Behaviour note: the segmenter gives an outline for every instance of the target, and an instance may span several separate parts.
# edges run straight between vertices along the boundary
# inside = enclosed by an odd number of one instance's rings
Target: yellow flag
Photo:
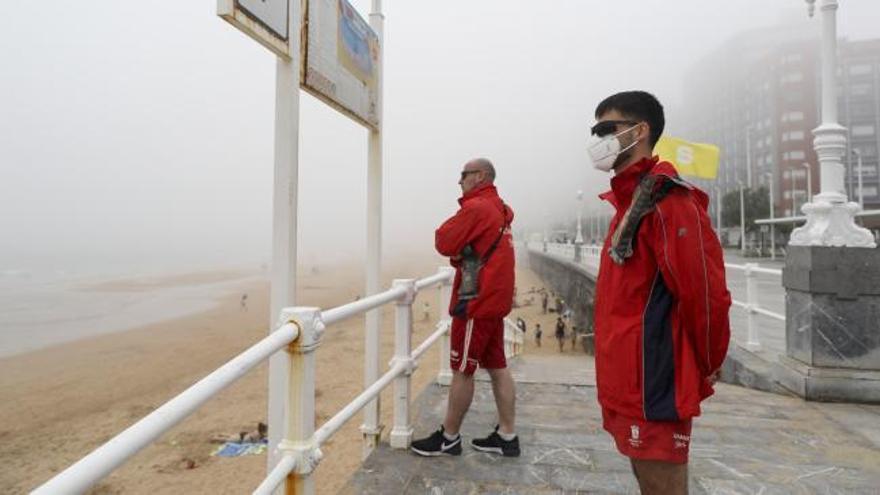
[[[716,179],[718,170],[720,154],[720,149],[716,145],[689,142],[678,138],[663,136],[655,146],[654,153],[664,160],[672,163],[681,175],[690,176],[706,179]]]

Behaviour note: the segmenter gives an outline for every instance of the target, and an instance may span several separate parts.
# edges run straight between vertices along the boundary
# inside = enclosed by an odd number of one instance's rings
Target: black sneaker
[[[474,439],[470,441],[473,448],[480,451],[498,454],[508,457],[520,457],[520,449],[518,436],[509,441],[504,440],[498,432],[499,428],[497,424],[494,430],[487,438]]]
[[[445,438],[443,425],[440,429],[431,434],[430,436],[422,439],[413,441],[410,448],[414,452],[419,455],[431,457],[444,455],[455,456],[461,455],[462,451],[461,445],[462,441],[460,433],[455,440],[450,441]]]

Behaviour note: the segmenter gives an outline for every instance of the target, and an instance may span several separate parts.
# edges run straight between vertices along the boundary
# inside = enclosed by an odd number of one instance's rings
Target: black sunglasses
[[[481,172],[481,170],[471,170],[469,171],[462,171],[460,176],[460,180],[464,180],[467,175],[475,173]]]
[[[591,128],[591,134],[600,137],[602,137],[615,134],[619,125],[628,125],[632,126],[637,124],[637,122],[624,120],[609,120],[605,121],[599,122]]]

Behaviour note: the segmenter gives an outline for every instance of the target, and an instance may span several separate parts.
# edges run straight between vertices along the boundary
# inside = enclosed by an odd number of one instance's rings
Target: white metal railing
[[[750,350],[755,351],[761,349],[761,344],[757,333],[758,328],[755,318],[755,314],[760,314],[784,322],[786,319],[785,315],[773,312],[766,308],[760,306],[757,275],[761,274],[779,276],[781,281],[782,270],[776,269],[764,268],[755,263],[748,263],[741,265],[725,263],[725,269],[730,270],[743,271],[746,279],[746,301],[732,300],[733,305],[743,308],[747,311],[747,340],[745,343],[745,347]]]
[[[524,332],[517,327],[513,322],[508,319],[504,319],[504,333],[505,355],[508,359],[509,358],[521,355],[524,338]]]
[[[410,418],[411,384],[410,378],[419,360],[436,341],[441,340],[439,383],[448,385],[451,380],[449,361],[449,334],[451,319],[445,313],[430,336],[413,351],[411,340],[413,326],[412,307],[416,294],[421,290],[440,285],[440,308],[445,308],[449,301],[454,270],[444,266],[436,274],[420,280],[400,279],[394,281],[391,289],[339,307],[323,311],[318,308],[296,307],[283,309],[279,326],[268,336],[219,368],[32,492],[36,494],[83,493],[131,457],[188,416],[209,399],[275,353],[284,350],[289,359],[289,374],[286,395],[287,413],[281,443],[272,447],[280,454],[278,462],[253,493],[270,495],[285,482],[297,493],[314,493],[312,473],[323,457],[320,447],[348,421],[393,382],[394,386],[394,416],[390,439],[392,448],[408,448],[413,432]],[[333,324],[391,303],[395,303],[395,351],[388,371],[315,431],[315,352],[320,344],[325,328]],[[521,353],[523,336],[511,321],[505,320],[505,354],[511,358]]]
[[[273,354],[298,338],[302,331],[295,323],[291,322],[283,325],[243,353],[234,358],[121,433],[32,492],[36,494],[82,493],[182,420],[216,394]]]
[[[757,275],[769,275],[781,277],[783,270],[762,267],[755,263],[737,264],[725,263],[726,270],[742,271],[746,279],[746,301],[741,301],[736,299],[732,300],[733,305],[745,309],[747,313],[747,340],[744,345],[748,349],[753,351],[761,349],[761,345],[758,334],[758,325],[754,318],[756,314],[762,315],[785,322],[785,315],[774,312],[760,305]],[[547,243],[533,241],[526,243],[527,248],[533,251],[546,253],[562,257],[573,262],[581,264],[598,272],[601,247],[594,245],[586,245],[577,247],[571,244]],[[576,249],[580,249],[576,257]]]

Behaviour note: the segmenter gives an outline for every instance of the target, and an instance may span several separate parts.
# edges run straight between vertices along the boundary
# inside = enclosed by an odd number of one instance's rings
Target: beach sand
[[[0,360],[0,482],[4,493],[25,493],[45,481],[266,335],[268,327],[268,282],[251,280],[242,284],[241,291],[248,293],[248,312],[240,309],[240,293],[222,299],[208,312],[114,334],[97,337]],[[260,365],[99,483],[90,493],[250,493],[265,476],[265,455],[224,458],[209,456],[217,445],[210,442],[213,437],[253,430],[266,414],[267,365]],[[363,317],[358,317],[328,328],[317,354],[317,427],[322,424],[358,394],[363,388]],[[338,266],[322,271],[302,270],[299,283],[300,304],[327,308],[353,301],[364,284],[361,265]],[[322,447],[325,456],[315,474],[318,493],[336,493],[359,465],[362,446],[359,414]],[[521,316],[529,323],[525,353],[558,354],[552,335],[553,314],[541,315],[539,298],[534,305],[515,309],[511,317]],[[422,292],[414,305],[414,347],[430,334],[439,316],[437,289]],[[388,265],[384,287],[395,277],[416,274],[421,277],[434,273],[443,259],[428,257]],[[439,349],[435,345],[422,359],[412,381],[415,394],[435,379],[439,364]],[[381,364],[387,363],[393,352],[393,306],[383,309],[384,327]],[[187,275],[161,280],[118,282],[101,287],[127,291],[146,283],[151,287],[189,283]],[[392,423],[391,386],[381,395],[385,442]],[[542,285],[530,271],[518,270],[521,301],[529,287]],[[533,328],[537,320],[545,327],[543,348],[534,347]],[[430,320],[422,320],[422,300],[430,302]],[[192,274],[193,279],[204,280],[206,274]],[[566,353],[572,352],[566,341]]]

